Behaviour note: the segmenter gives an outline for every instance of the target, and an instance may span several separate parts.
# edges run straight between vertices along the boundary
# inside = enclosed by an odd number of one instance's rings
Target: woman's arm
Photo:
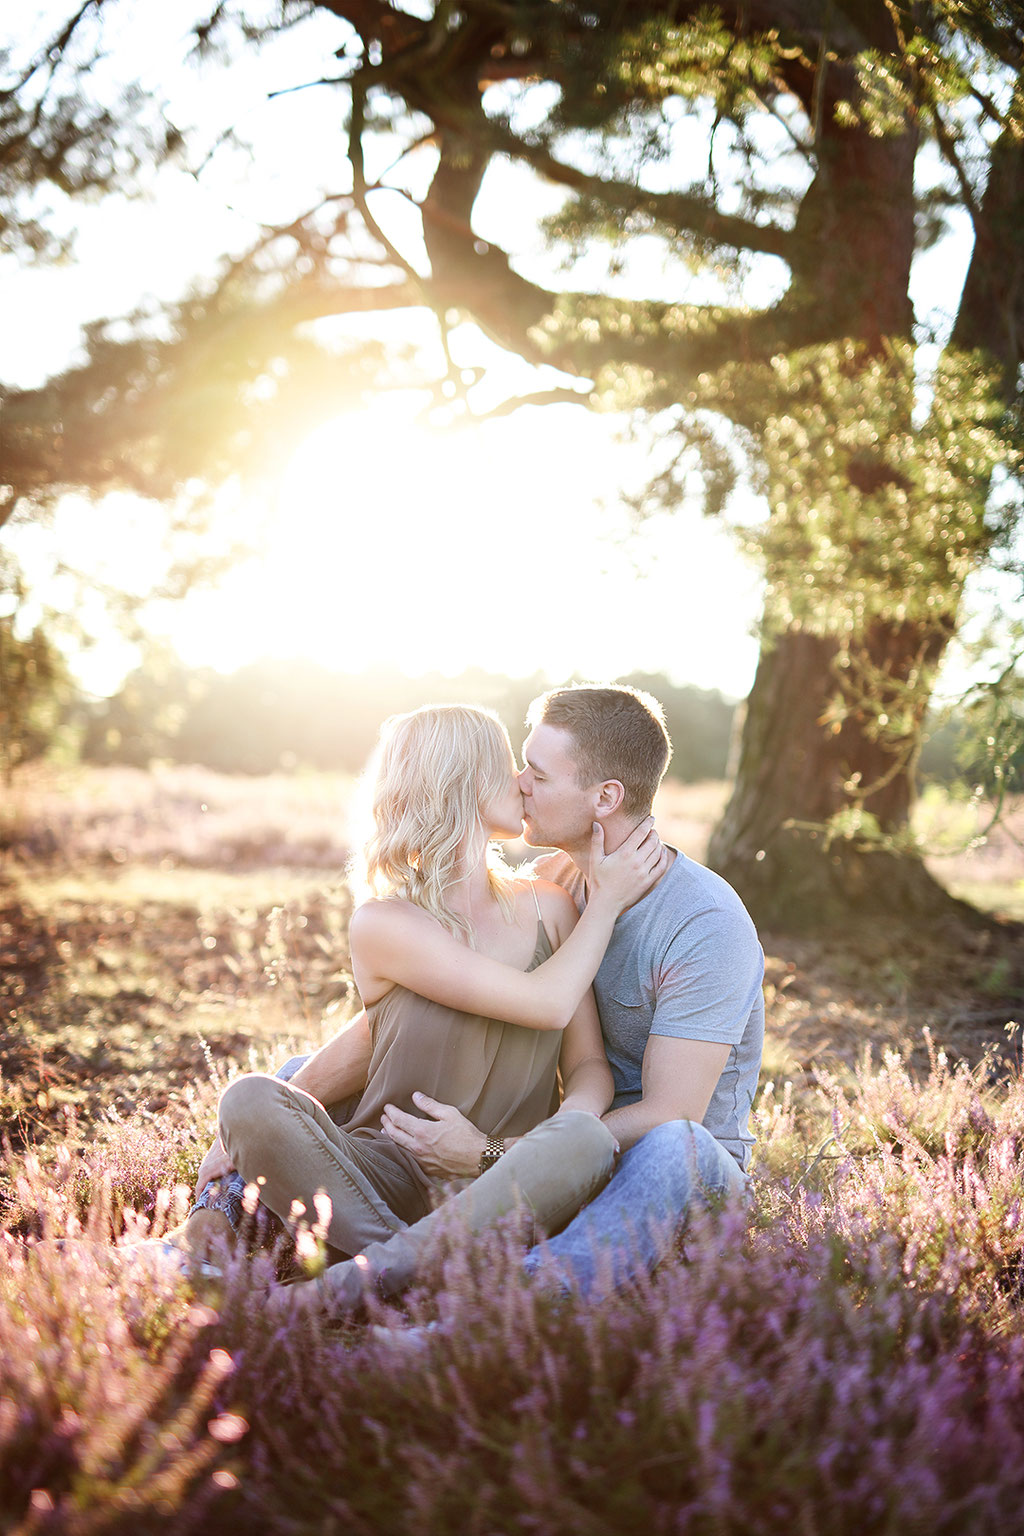
[[[588,988],[577,1010],[564,1032],[559,1057],[559,1066],[563,1095],[559,1111],[579,1110],[602,1116],[611,1104],[614,1093],[613,1079],[605,1052],[593,990]],[[561,888],[544,881],[537,881],[536,887],[545,926],[556,944],[563,945],[578,923],[579,917],[574,903]]]
[[[581,1110],[601,1117],[610,1106],[614,1095],[613,1077],[604,1050],[593,992],[589,991],[564,1032],[559,1061],[564,1096],[558,1111]]]
[[[590,870],[590,890],[587,906],[576,927],[553,956],[528,973],[466,948],[421,909],[408,902],[368,902],[353,914],[350,933],[353,966],[361,996],[374,998],[396,983],[432,1000],[462,1011],[497,1017],[529,1028],[562,1030],[569,1024],[596,973],[618,914],[639,899],[663,874],[668,858],[648,819],[611,856],[603,854],[603,830],[595,823]]]

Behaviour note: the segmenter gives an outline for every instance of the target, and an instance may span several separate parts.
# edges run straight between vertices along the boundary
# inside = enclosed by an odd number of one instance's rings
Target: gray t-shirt
[[[752,920],[735,892],[721,877],[678,852],[671,866],[653,891],[619,917],[593,985],[615,1088],[614,1108],[642,1098],[641,1067],[648,1036],[653,1034],[729,1044],[732,1048],[702,1123],[746,1169],[753,1140],[749,1130],[749,1113],[757,1088],[764,1036],[763,955]],[[537,860],[536,874],[566,888],[582,913],[586,898],[584,876],[566,853],[559,852]]]

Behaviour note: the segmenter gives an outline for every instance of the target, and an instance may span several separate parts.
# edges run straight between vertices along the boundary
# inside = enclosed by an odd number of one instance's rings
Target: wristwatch
[[[483,1173],[493,1166],[505,1152],[504,1140],[493,1136],[489,1136],[479,1161],[479,1173]]]

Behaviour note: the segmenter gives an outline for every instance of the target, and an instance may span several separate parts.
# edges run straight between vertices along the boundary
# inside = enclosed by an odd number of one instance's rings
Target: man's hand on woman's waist
[[[410,1114],[391,1104],[386,1105],[381,1120],[382,1129],[398,1145],[412,1154],[426,1173],[434,1177],[453,1178],[474,1177],[479,1171],[481,1155],[487,1144],[487,1137],[453,1106],[441,1103],[417,1091],[412,1099],[426,1118]]]

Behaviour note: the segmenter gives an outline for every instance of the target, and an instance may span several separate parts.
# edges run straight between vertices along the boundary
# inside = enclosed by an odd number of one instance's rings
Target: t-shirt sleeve
[[[652,1034],[732,1044],[740,1042],[761,987],[764,967],[763,953],[748,915],[741,910],[735,912],[718,908],[697,913],[675,934],[664,955],[656,981],[655,1008],[651,1029]]]

